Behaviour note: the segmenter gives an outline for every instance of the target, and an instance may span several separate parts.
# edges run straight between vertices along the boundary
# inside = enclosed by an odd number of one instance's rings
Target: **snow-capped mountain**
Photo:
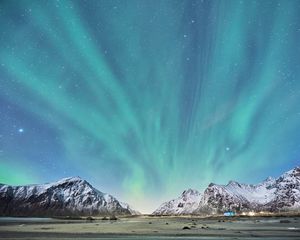
[[[274,198],[272,198],[270,202],[268,202],[265,206],[266,209],[273,211],[282,210],[280,209],[295,210],[300,210],[300,167],[297,167],[281,175],[271,187],[271,189],[275,189],[274,194]]]
[[[78,177],[73,177],[69,178],[65,178],[56,182],[38,185],[16,186],[12,186],[0,184],[0,216],[60,216],[65,215],[69,216],[80,215],[106,215],[113,214],[117,215],[122,214],[126,214],[131,215],[131,211],[127,207],[123,207],[121,203],[117,199],[110,195],[99,191],[93,187],[86,181]]]
[[[280,176],[279,178],[275,179],[270,177],[261,183],[256,185],[246,184],[242,184],[231,180],[227,185],[219,185],[211,183],[205,190],[203,194],[199,194],[201,198],[189,203],[192,207],[183,211],[178,211],[178,207],[174,203],[181,198],[179,198],[166,203],[159,207],[153,214],[159,215],[194,214],[218,214],[230,210],[238,212],[247,211],[270,211],[274,212],[279,211],[284,211],[295,210],[300,211],[300,167],[296,167]]]
[[[189,189],[183,192],[179,198],[163,203],[153,214],[158,215],[169,215],[178,214],[176,215],[183,214],[190,214],[194,212],[198,207],[201,197],[201,195],[197,190]]]

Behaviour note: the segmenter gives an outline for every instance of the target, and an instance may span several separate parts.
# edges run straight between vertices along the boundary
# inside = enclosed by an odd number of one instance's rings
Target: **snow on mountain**
[[[142,214],[138,211],[133,209],[129,204],[122,202],[120,202],[121,206],[125,209],[127,209],[130,213],[132,215],[140,215]]]
[[[241,203],[243,208],[248,208],[249,204],[248,200],[242,195],[238,194],[240,193],[242,187],[237,184],[230,183],[227,185],[217,185],[211,183],[205,190],[203,196],[201,200],[198,204],[198,208],[194,211],[199,213],[208,214],[216,214],[220,212],[223,212],[229,209],[234,208],[239,208]]]
[[[175,215],[186,214],[190,214],[196,210],[198,206],[199,202],[201,198],[201,195],[197,190],[189,189],[183,192],[179,198],[163,203],[157,210],[152,213],[155,215]]]
[[[280,176],[279,178],[275,179],[270,177],[261,183],[256,185],[246,184],[242,184],[235,181],[231,181],[226,185],[220,185],[211,183],[205,190],[203,194],[198,193],[198,198],[191,198],[188,205],[183,208],[179,208],[178,206],[181,200],[182,196],[177,199],[162,204],[153,214],[160,215],[169,214],[167,215],[186,214],[215,214],[222,213],[229,210],[238,212],[247,211],[269,211],[300,210],[300,167],[296,167]]]
[[[93,215],[126,214],[130,215],[131,213],[128,208],[124,208],[118,200],[109,194],[103,193],[93,187],[86,181],[78,177],[71,177],[62,179],[56,182],[37,185],[15,186],[0,184],[0,216],[38,216],[85,215]]]
[[[199,212],[208,213],[217,213],[226,211],[230,210],[239,211],[248,211],[252,209],[258,209],[262,205],[266,204],[276,197],[274,193],[276,189],[273,187],[274,180],[270,178],[261,183],[256,185],[242,184],[234,181],[230,181],[227,185],[222,185],[210,184],[206,190],[204,191],[204,195],[200,202],[198,210]]]
[[[286,210],[299,210],[300,208],[300,167],[296,167],[280,176],[276,181],[274,185],[275,191],[274,193],[275,197],[267,204],[266,204],[265,208],[271,211]]]

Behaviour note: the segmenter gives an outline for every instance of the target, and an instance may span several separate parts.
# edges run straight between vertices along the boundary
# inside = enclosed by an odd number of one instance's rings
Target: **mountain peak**
[[[71,177],[67,177],[60,180],[57,182],[74,182],[85,181],[83,179],[78,176],[75,176]]]
[[[227,185],[228,186],[239,186],[240,187],[241,186],[240,183],[239,183],[236,181],[230,180]]]
[[[74,176],[76,177],[69,177],[63,178],[55,182],[48,183],[45,185],[51,185],[55,186],[64,185],[70,186],[68,185],[88,185],[91,189],[92,187],[87,181],[83,179],[78,176]]]
[[[203,193],[199,193],[197,190],[189,189],[185,190],[179,197],[170,201],[164,203],[152,214],[159,215],[169,215],[192,214],[211,214],[222,213],[229,210],[227,209],[235,210],[239,212],[244,211],[272,211],[270,212],[283,211],[300,210],[300,167],[296,167],[291,170],[284,173],[278,178],[269,177],[262,182],[256,185],[240,183],[236,181],[229,181],[227,185],[221,185],[213,183],[210,183]]]
[[[186,214],[190,214],[197,209],[198,206],[201,198],[201,194],[196,190],[190,188],[182,192],[181,196],[177,198],[164,203],[156,210],[152,213],[155,215],[171,215],[176,214],[174,215]]]
[[[295,175],[300,176],[300,166],[298,166],[293,169],[292,170],[292,171]]]
[[[295,173],[293,174],[297,173],[300,173],[300,166],[296,166],[298,167],[295,167],[292,169],[286,172],[287,173],[292,174]]]
[[[264,180],[264,182],[268,182],[274,180],[274,178],[270,176],[268,177]]]
[[[276,180],[276,179],[270,176],[269,177],[265,179],[262,183],[263,184],[273,184]]]
[[[182,196],[194,195],[198,195],[199,193],[197,190],[189,188],[190,189],[185,190],[182,192]]]
[[[296,167],[282,174],[279,178],[280,181],[285,179],[296,178],[300,178],[300,167]]]
[[[13,186],[5,185],[0,188],[0,216],[8,216],[12,215],[17,216],[40,216],[81,215],[96,215],[119,214],[127,214],[131,215],[130,209],[122,207],[121,203],[111,195],[102,193],[86,181],[78,177],[68,177],[52,183],[40,184],[21,186]]]

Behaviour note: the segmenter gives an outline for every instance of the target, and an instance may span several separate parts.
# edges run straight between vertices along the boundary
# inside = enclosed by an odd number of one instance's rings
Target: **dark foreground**
[[[56,219],[0,218],[0,239],[97,239],[117,239],[121,240],[144,239],[152,240],[157,239],[161,240],[184,239],[244,239],[266,239],[270,240],[274,239],[283,240],[300,239],[300,217],[255,217],[215,218],[177,217],[146,217],[127,218],[123,218],[116,221],[104,220],[64,220]]]

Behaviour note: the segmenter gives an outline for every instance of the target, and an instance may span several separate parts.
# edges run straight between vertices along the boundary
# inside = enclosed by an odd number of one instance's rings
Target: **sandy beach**
[[[159,217],[139,216],[141,217],[121,218],[115,221],[98,219],[92,220],[68,220],[64,219],[6,218],[1,218],[0,223],[0,238],[3,239],[96,239],[193,239],[300,239],[300,217],[245,217],[223,218],[225,217],[213,218],[183,217]]]

